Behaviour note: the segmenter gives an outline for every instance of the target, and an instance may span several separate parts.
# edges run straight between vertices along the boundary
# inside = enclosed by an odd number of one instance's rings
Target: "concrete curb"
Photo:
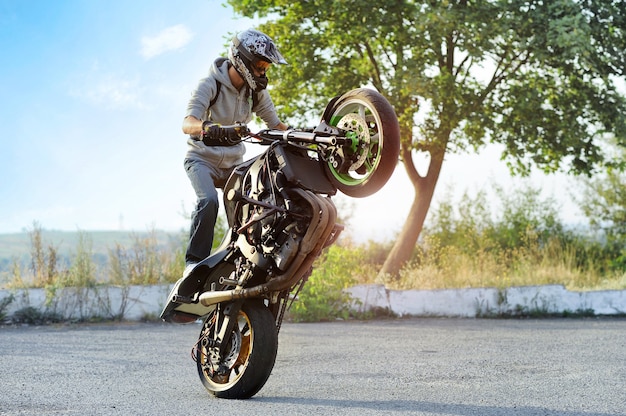
[[[68,321],[77,321],[96,318],[113,319],[121,316],[124,320],[137,321],[157,318],[160,314],[167,298],[172,285],[155,285],[151,286],[97,287],[89,288],[71,287],[56,289],[52,294],[50,290],[40,289],[8,290],[0,290],[0,301],[13,295],[13,300],[5,311],[6,316],[11,316],[17,311],[31,307],[41,312],[61,318]]]
[[[503,289],[489,288],[481,288],[450,290],[412,290],[402,291],[386,289],[383,285],[360,285],[348,289],[354,300],[354,308],[360,311],[379,309],[386,309],[399,316],[423,316],[464,317],[513,316],[542,314],[626,315],[626,291],[604,291],[572,292],[559,285],[516,287]]]
[[[353,307],[356,311],[387,310],[399,316],[464,317],[468,318],[500,316],[555,315],[626,316],[626,291],[604,291],[572,292],[559,285],[519,287],[502,289],[484,288],[449,290],[390,290],[381,285],[359,285],[347,290],[353,298]],[[159,317],[172,285],[80,288],[67,288],[57,289],[52,297],[45,289],[11,290],[0,290],[0,301],[12,295],[13,299],[4,312],[8,316],[23,308],[32,307],[43,312],[52,313],[66,320],[80,320],[97,317],[110,319],[119,316],[132,321]],[[55,299],[50,303],[49,298]]]

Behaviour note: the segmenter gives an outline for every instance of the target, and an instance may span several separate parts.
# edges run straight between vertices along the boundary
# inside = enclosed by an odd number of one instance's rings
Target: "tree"
[[[274,69],[277,83],[272,93],[281,114],[290,117],[321,107],[328,97],[355,87],[370,85],[385,95],[394,107],[399,118],[402,137],[401,160],[414,187],[415,195],[409,215],[398,238],[381,271],[395,275],[410,257],[421,231],[430,206],[443,162],[448,152],[477,151],[488,142],[504,144],[503,158],[513,173],[525,175],[533,165],[548,173],[561,170],[577,174],[588,174],[608,163],[598,144],[598,136],[611,133],[622,144],[626,143],[625,98],[616,88],[616,77],[623,78],[626,73],[626,0],[438,0],[373,2],[365,0],[322,0],[300,1],[272,0],[229,0],[235,11],[247,16],[269,17],[261,28],[274,38],[291,65]],[[429,158],[427,169],[418,170],[413,156],[424,151]]]
[[[583,191],[578,201],[590,222],[591,226],[598,230],[601,230],[608,243],[615,245],[626,254],[626,173],[617,169],[610,168],[601,175],[597,175],[592,178],[583,178]],[[626,151],[609,144],[609,149],[614,149],[615,160],[626,160]]]
[[[611,167],[604,172],[589,178],[582,178],[582,191],[577,196],[577,201],[588,219],[592,229],[599,233],[606,256],[610,258],[609,265],[613,270],[626,272],[626,173],[622,170]],[[607,144],[607,150],[615,160],[626,161],[626,149],[615,146],[611,140]]]

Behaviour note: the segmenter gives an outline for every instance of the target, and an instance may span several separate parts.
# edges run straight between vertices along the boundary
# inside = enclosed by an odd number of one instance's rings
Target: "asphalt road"
[[[285,324],[281,332],[278,358],[270,379],[256,397],[246,401],[220,400],[208,395],[199,380],[189,352],[201,327],[158,324],[87,325],[54,327],[0,328],[0,415],[292,415],[481,415],[527,415],[592,416],[626,415],[626,319],[495,320],[447,319],[405,319],[364,322],[340,322],[313,324]]]

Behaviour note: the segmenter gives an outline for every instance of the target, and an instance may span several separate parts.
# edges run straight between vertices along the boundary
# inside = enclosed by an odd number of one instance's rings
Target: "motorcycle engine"
[[[293,223],[282,230],[277,241],[276,247],[272,255],[273,258],[278,269],[282,270],[286,270],[295,256],[297,255],[302,237],[299,231],[296,223]]]
[[[269,215],[267,213],[271,208],[258,208],[265,212],[267,216],[253,226],[251,234],[255,235],[253,244],[261,249],[265,256],[272,258],[276,267],[282,271],[287,269],[298,252],[303,235],[302,228],[288,213],[275,212]],[[284,206],[284,201],[264,200],[267,204]]]
[[[240,201],[244,204],[239,209],[238,227],[243,228],[239,237],[238,242],[242,252],[247,258],[260,267],[265,268],[273,266],[281,271],[285,271],[290,265],[299,252],[300,246],[308,227],[308,222],[310,206],[306,203],[300,203],[300,197],[292,195],[288,188],[293,185],[286,180],[279,166],[273,166],[277,159],[263,158],[255,161],[244,175],[243,180],[236,185],[248,199],[258,201],[258,203]]]
[[[287,269],[297,254],[303,237],[306,230],[290,212],[277,210],[271,207],[286,208],[286,202],[281,198],[277,201],[273,194],[263,192],[259,200],[263,205],[248,204],[247,209],[241,210],[248,213],[242,217],[242,224],[250,224],[244,231],[246,248],[243,253],[253,253],[247,257],[258,265],[264,267],[266,266],[265,261],[271,259],[278,270],[283,271]],[[244,243],[240,237],[240,244]],[[262,254],[262,259],[258,256]]]

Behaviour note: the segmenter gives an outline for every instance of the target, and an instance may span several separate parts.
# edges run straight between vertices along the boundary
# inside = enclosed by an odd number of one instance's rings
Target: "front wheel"
[[[223,336],[227,340],[221,354],[216,341],[220,341],[221,334],[226,321],[222,312],[222,307],[218,308],[206,318],[197,344],[196,353],[197,368],[201,380],[206,389],[216,397],[231,399],[246,399],[251,397],[261,389],[267,380],[273,368],[276,358],[278,342],[278,335],[273,315],[262,301],[246,301],[238,312],[230,336]]]
[[[352,138],[352,143],[339,147],[333,156],[324,165],[326,172],[334,186],[346,195],[354,197],[365,197],[373,194],[384,186],[392,174],[398,162],[400,147],[400,131],[398,121],[394,110],[390,103],[377,91],[365,88],[348,91],[331,104],[331,108],[326,110],[325,115],[329,124],[337,127],[347,132],[346,136]]]

